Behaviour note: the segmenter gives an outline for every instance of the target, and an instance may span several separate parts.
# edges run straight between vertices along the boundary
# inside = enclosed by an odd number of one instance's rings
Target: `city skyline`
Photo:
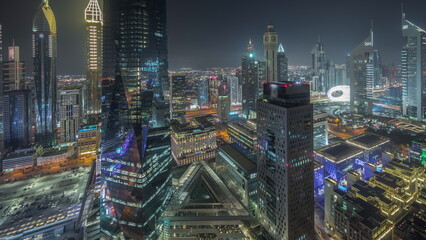
[[[265,26],[270,23],[274,24],[289,60],[289,65],[310,65],[310,51],[320,35],[327,52],[327,57],[338,63],[345,63],[345,57],[369,32],[371,19],[374,21],[376,47],[382,54],[383,62],[399,65],[401,56],[398,48],[402,44],[401,31],[401,2],[391,2],[382,0],[371,2],[365,0],[354,3],[349,2],[333,1],[329,4],[320,4],[313,1],[304,1],[300,3],[280,3],[256,5],[252,0],[242,2],[236,1],[231,2],[219,1],[203,3],[192,0],[168,1],[169,62],[171,70],[187,67],[198,68],[236,66],[240,66],[240,58],[245,48],[248,39],[252,39],[256,52],[260,57],[263,53],[262,36]],[[57,68],[58,74],[85,74],[85,41],[84,10],[88,1],[51,1],[50,5],[57,16],[58,32],[58,53]],[[14,39],[16,45],[21,47],[22,59],[28,64],[31,60],[31,36],[25,29],[30,30],[33,16],[40,1],[29,1],[18,0],[10,3],[8,7],[0,9],[0,21],[3,26],[3,55]],[[421,6],[426,4],[415,0],[403,1],[407,17],[410,21],[419,23],[420,27],[426,28],[426,17],[421,10]],[[13,14],[16,10],[21,12],[20,21],[16,21]],[[240,9],[244,10],[237,18],[233,17]],[[32,65],[27,65],[27,72],[32,72]],[[230,23],[227,19],[234,19]]]
[[[336,1],[271,1],[119,0],[85,0],[77,1],[43,0],[15,0],[2,3],[13,15],[0,11],[0,197],[0,239],[171,240],[177,239],[288,240],[426,240],[426,30],[426,16],[419,17],[426,4],[411,0],[401,3],[382,0]]]

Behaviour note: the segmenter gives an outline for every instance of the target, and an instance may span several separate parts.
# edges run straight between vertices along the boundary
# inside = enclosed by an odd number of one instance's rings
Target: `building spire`
[[[248,48],[246,49],[250,50],[253,50],[254,48],[251,38],[249,39]]]
[[[278,53],[284,53],[285,51],[283,46],[282,43],[280,43],[278,49]]]
[[[401,4],[401,13],[402,25],[404,25],[405,17],[404,6],[402,1]]]
[[[373,32],[374,26],[374,22],[372,18],[371,21],[371,26],[370,30],[371,42],[371,46],[374,46],[374,30]]]
[[[99,23],[103,24],[103,15],[101,9],[99,5],[98,0],[90,0],[85,10],[85,18],[86,22]]]

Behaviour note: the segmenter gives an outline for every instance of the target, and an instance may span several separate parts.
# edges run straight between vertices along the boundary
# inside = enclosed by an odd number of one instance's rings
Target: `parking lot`
[[[58,174],[36,177],[26,180],[0,184],[0,226],[9,222],[19,219],[32,217],[40,215],[47,211],[57,210],[66,208],[81,201],[89,174],[90,168],[86,167],[75,170],[63,172]]]

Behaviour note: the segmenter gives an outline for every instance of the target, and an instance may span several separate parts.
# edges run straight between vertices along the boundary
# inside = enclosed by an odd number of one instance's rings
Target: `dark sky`
[[[320,35],[329,57],[337,63],[344,63],[345,55],[369,34],[370,20],[374,19],[375,37],[375,45],[381,51],[384,63],[399,63],[401,39],[400,23],[401,1],[395,0],[168,0],[169,60],[171,69],[182,67],[190,67],[197,68],[219,66],[239,66],[241,55],[245,48],[249,38],[253,40],[259,56],[263,55],[262,36],[268,23],[273,23],[287,53],[291,65],[310,65],[310,51]],[[51,0],[51,6],[56,15],[58,26],[58,74],[85,74],[85,40],[83,12],[89,0]],[[31,65],[31,28],[33,16],[41,0],[0,0],[0,21],[3,25],[4,47],[10,45],[13,37],[17,45],[21,45],[21,54],[27,65]],[[426,0],[405,0],[404,5],[407,18],[421,27],[426,28]]]

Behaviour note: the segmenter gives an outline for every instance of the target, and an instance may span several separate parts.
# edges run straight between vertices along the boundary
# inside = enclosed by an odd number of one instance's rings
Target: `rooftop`
[[[346,160],[357,156],[363,153],[363,150],[359,148],[344,142],[339,142],[334,144],[323,147],[314,151],[315,154],[334,162],[339,163]]]
[[[231,157],[235,162],[237,164],[247,172],[251,170],[256,169],[256,165],[249,157],[244,154],[240,152],[233,146],[229,144],[225,144],[219,147],[219,151],[221,151],[225,153]]]
[[[389,142],[389,138],[384,137],[376,134],[366,133],[361,135],[360,135],[347,140],[348,143],[355,145],[364,149],[371,149],[382,145]]]

